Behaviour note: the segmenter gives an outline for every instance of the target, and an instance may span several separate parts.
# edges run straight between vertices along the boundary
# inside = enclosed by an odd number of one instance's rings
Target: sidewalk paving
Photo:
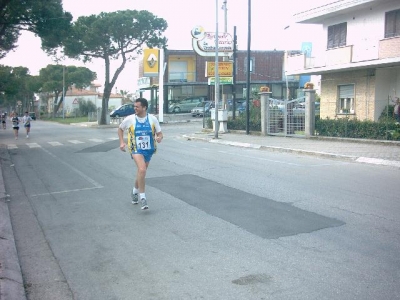
[[[311,155],[371,164],[400,168],[400,142],[396,141],[383,141],[354,139],[314,137],[310,138],[298,137],[265,136],[252,132],[249,135],[242,131],[231,131],[227,133],[218,133],[218,139],[215,138],[215,133],[201,128],[201,123],[202,119],[179,115],[174,116],[170,115],[165,118],[163,123],[167,124],[191,122],[197,122],[199,126],[193,127],[193,132],[188,134],[183,135],[184,138],[239,147],[250,148],[269,151],[275,151]],[[23,284],[22,277],[14,240],[3,179],[0,163],[0,300],[12,300],[26,299]],[[95,122],[86,123],[70,124],[76,126],[83,126],[97,128],[110,128],[119,126],[117,124],[105,125],[99,125]]]
[[[251,133],[249,135],[241,131],[233,131],[226,133],[219,133],[216,140],[214,132],[201,131],[183,136],[186,138],[201,140],[208,142],[217,143],[239,147],[244,147],[265,150],[294,153],[332,158],[372,164],[383,165],[400,168],[400,142],[396,141],[384,141],[337,138],[328,138],[314,137],[310,138],[300,137],[264,136],[257,134]]]

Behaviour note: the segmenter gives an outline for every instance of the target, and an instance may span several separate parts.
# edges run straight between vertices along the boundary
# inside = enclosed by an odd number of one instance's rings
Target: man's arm
[[[125,152],[126,151],[125,146],[126,148],[126,145],[124,141],[123,134],[124,136],[124,130],[123,130],[120,128],[118,128],[118,134],[120,145],[120,150]]]
[[[163,133],[160,131],[161,132],[157,132],[156,135],[156,139],[157,143],[160,143],[162,141],[163,137]]]

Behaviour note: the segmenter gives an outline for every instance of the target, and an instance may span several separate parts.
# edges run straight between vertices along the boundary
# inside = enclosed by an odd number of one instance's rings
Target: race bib
[[[151,148],[150,140],[150,136],[139,136],[137,137],[136,138],[136,143],[137,149],[144,150],[150,150]]]

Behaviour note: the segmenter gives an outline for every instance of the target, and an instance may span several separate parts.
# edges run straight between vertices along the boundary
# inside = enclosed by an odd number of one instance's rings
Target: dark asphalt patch
[[[175,176],[152,178],[146,178],[146,184],[165,192],[191,205],[200,209],[209,214],[227,221],[263,238],[271,239],[311,232],[327,228],[344,225],[345,223],[341,221],[297,208],[290,204],[274,201],[270,199],[257,196],[193,175],[181,175]]]
[[[114,149],[119,148],[119,142],[118,140],[115,140],[111,141],[100,144],[90,147],[86,148],[76,152],[77,153],[86,153],[103,152],[107,152]]]

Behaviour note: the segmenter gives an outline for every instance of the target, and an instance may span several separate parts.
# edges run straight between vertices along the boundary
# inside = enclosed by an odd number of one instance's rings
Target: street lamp
[[[249,134],[249,118],[250,112],[249,108],[250,94],[250,62],[251,60],[250,55],[251,35],[251,0],[248,0],[248,33],[247,54],[247,74],[246,87],[247,85],[246,94],[246,134]]]
[[[219,48],[218,31],[218,8],[219,10],[218,0],[216,0],[216,22],[215,43],[215,93],[215,110],[214,108],[215,114],[215,139],[218,139],[219,124],[218,119],[218,108],[220,94],[219,93],[219,70],[218,57],[219,53],[218,52]]]
[[[63,64],[63,90],[62,95],[63,93],[62,97],[63,101],[62,105],[63,104],[62,108],[63,116],[63,120],[65,116],[65,110],[64,112],[65,108],[65,67]]]

